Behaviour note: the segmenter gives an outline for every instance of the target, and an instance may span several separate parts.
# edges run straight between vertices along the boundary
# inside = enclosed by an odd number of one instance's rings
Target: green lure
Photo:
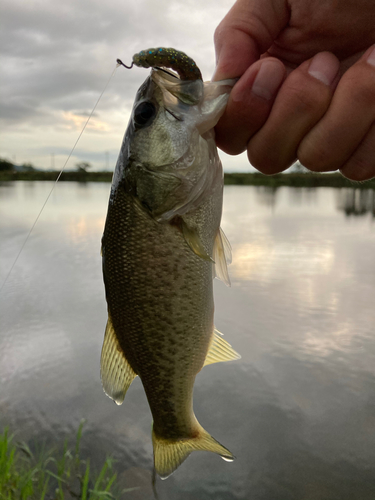
[[[200,71],[195,62],[188,56],[182,52],[172,48],[153,48],[151,49],[143,50],[133,56],[132,66],[127,66],[119,59],[117,59],[117,63],[122,65],[129,69],[134,65],[145,68],[154,67],[162,67],[169,68],[177,72],[181,80],[202,80],[202,76]]]

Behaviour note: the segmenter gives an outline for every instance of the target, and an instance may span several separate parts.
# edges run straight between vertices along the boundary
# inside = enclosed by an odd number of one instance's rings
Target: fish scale
[[[108,223],[103,241],[105,252],[105,276],[111,283],[107,298],[111,306],[111,319],[125,356],[144,384],[154,419],[154,430],[161,436],[168,437],[168,430],[181,420],[176,432],[181,432],[190,427],[189,422],[183,421],[186,395],[191,393],[195,376],[202,367],[213,329],[212,272],[211,263],[203,260],[191,252],[178,229],[168,223],[157,224],[146,215],[132,197],[119,188],[116,207],[110,208],[108,221],[116,221],[114,228]],[[177,368],[181,377],[178,381],[178,391],[169,387],[170,394],[166,391],[165,385],[171,386],[174,378],[170,376]],[[173,400],[174,413],[165,412],[159,403],[163,400]],[[187,271],[201,279],[186,279]],[[121,241],[121,235],[129,242],[125,247]],[[132,216],[119,218],[125,212]],[[175,293],[171,300],[171,287]],[[155,384],[155,373],[159,374]],[[185,357],[190,350],[191,356]],[[151,254],[153,261],[148,258]],[[169,421],[171,417],[173,426]]]
[[[236,359],[240,357],[222,337],[214,331],[213,279],[215,274],[227,281],[223,234],[220,230],[223,188],[222,168],[217,154],[212,127],[224,108],[231,85],[211,83],[209,98],[195,88],[191,80],[183,82],[155,68],[138,92],[130,123],[126,132],[114,175],[102,243],[103,271],[108,307],[108,320],[102,352],[101,372],[104,391],[120,405],[134,377],[138,375],[141,379],[153,417],[154,466],[157,473],[164,478],[174,471],[193,450],[212,451],[231,461],[234,456],[200,426],[193,412],[193,389],[196,375],[205,364]],[[191,100],[187,96],[189,92],[193,93]]]

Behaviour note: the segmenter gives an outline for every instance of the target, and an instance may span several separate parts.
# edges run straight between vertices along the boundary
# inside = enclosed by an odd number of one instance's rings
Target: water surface
[[[216,326],[243,357],[240,361],[207,366],[196,378],[194,409],[201,424],[237,456],[231,465],[210,453],[195,453],[166,481],[157,483],[161,498],[185,500],[375,500],[375,191],[325,188],[312,189],[280,188],[276,190],[249,186],[229,186],[225,188],[223,227],[232,244],[231,289],[215,279]],[[136,500],[152,499],[150,481],[152,465],[151,416],[140,381],[135,379],[123,405],[119,408],[102,392],[99,371],[100,352],[106,320],[106,308],[101,273],[100,240],[104,225],[110,184],[59,183],[2,291],[0,301],[0,427],[10,425],[22,439],[58,441],[75,432],[82,417],[87,419],[83,439],[83,452],[99,464],[109,452],[119,459],[118,470],[129,486],[141,487],[129,497]],[[48,182],[19,182],[0,184],[0,279],[2,283],[52,184]]]

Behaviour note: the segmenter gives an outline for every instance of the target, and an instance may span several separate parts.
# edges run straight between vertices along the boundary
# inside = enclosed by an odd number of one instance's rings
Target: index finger
[[[283,28],[289,23],[289,9],[285,0],[237,0],[215,31],[214,39],[216,54],[217,64],[213,79],[217,81],[223,79],[240,77],[246,70],[250,66],[259,59],[260,55],[266,52]]]

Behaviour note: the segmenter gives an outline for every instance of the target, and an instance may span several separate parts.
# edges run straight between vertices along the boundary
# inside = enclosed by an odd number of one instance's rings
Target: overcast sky
[[[215,63],[213,36],[215,28],[235,0],[97,0],[65,0],[61,3],[54,0],[3,0],[0,14],[1,30],[0,118],[1,122],[0,155],[17,163],[30,162],[39,167],[60,169],[77,138],[81,129],[112,72],[118,57],[129,64],[133,54],[149,47],[170,46],[185,52],[195,60],[201,69],[204,79],[210,79]],[[96,170],[105,168],[108,160],[110,170],[114,167],[136,91],[147,76],[147,70],[136,68],[129,71],[119,67],[66,168],[73,168],[78,161],[90,161]],[[222,154],[224,169],[238,171],[250,169],[245,155],[232,157]]]

